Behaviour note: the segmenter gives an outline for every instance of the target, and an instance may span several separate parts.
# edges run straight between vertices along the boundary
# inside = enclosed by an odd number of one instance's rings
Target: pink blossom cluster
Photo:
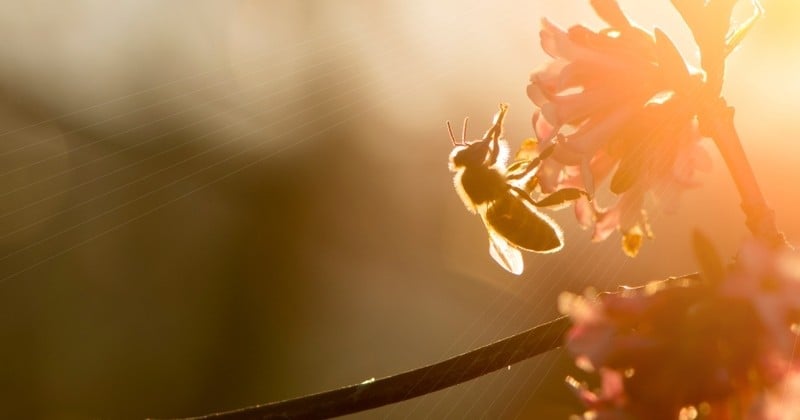
[[[557,143],[552,156],[544,161],[537,175],[544,194],[566,188],[581,188],[594,197],[597,185],[606,184],[615,197],[610,205],[601,208],[597,200],[581,199],[575,202],[576,217],[583,227],[593,227],[593,241],[603,241],[617,229],[623,233],[623,249],[633,257],[638,251],[642,237],[651,235],[643,207],[648,196],[668,210],[674,208],[681,191],[697,185],[696,172],[710,170],[710,157],[702,146],[696,108],[701,95],[704,76],[701,71],[691,71],[669,38],[657,28],[652,34],[636,26],[627,18],[614,0],[591,0],[592,7],[609,26],[597,32],[578,24],[564,30],[544,19],[540,33],[542,49],[553,59],[531,75],[528,95],[537,108],[533,116],[533,125],[541,151]]]
[[[755,241],[742,247],[736,261],[718,281],[698,281],[677,286],[654,283],[643,288],[603,295],[596,299],[565,294],[560,301],[561,310],[571,317],[574,325],[567,335],[566,347],[575,356],[578,366],[587,371],[600,373],[600,386],[596,391],[572,378],[567,379],[587,408],[583,418],[611,420],[628,419],[749,419],[770,420],[800,418],[800,373],[795,351],[800,310],[800,255],[784,250],[774,250]]]

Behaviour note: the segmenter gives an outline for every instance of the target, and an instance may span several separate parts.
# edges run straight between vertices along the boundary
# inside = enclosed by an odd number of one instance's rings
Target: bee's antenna
[[[454,146],[457,146],[458,144],[456,141],[452,128],[450,121],[448,120],[446,123],[447,128],[451,141]]]
[[[448,131],[451,141],[454,146],[461,146],[466,145],[466,136],[469,117],[465,117],[462,126],[462,132],[461,141],[459,144],[456,140],[450,121],[446,121]]]

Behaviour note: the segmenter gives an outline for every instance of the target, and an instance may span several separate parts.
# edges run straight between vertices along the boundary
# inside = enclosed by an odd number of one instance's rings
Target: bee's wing
[[[488,233],[490,245],[489,250],[490,254],[495,261],[506,270],[516,275],[523,274],[524,265],[521,252],[510,243],[490,225],[486,218],[485,207],[481,209],[480,214]]]
[[[487,227],[493,228],[497,235],[503,238],[515,248],[540,253],[551,253],[560,250],[563,246],[563,231],[550,217],[540,212],[527,200],[514,191],[510,191],[489,205],[483,215]]]
[[[490,247],[489,251],[494,260],[505,269],[515,275],[521,275],[524,269],[524,265],[521,253],[518,249],[514,248],[511,244],[491,229],[489,231]]]

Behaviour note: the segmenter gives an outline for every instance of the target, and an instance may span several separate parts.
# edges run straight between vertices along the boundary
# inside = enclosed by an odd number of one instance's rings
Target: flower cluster
[[[800,391],[800,373],[794,355],[797,324],[800,320],[800,256],[786,251],[775,251],[754,241],[743,248],[735,264],[725,272],[721,281],[667,286],[662,283],[620,293],[604,295],[597,299],[566,295],[561,299],[561,310],[572,317],[574,325],[567,337],[567,348],[576,358],[578,366],[588,371],[599,371],[602,386],[596,392],[572,379],[568,380],[588,409],[583,418],[614,419],[680,419],[699,418],[720,420],[731,419],[767,419],[800,418],[797,395]]]
[[[597,185],[607,181],[616,201],[604,208],[585,197],[575,202],[577,220],[584,226],[594,228],[593,240],[602,241],[618,228],[623,234],[623,247],[630,256],[637,254],[642,236],[650,236],[650,231],[643,208],[648,195],[672,209],[681,190],[698,185],[694,173],[710,169],[710,158],[700,143],[696,106],[701,97],[704,80],[702,72],[691,72],[668,36],[657,29],[651,34],[631,23],[614,0],[592,0],[591,5],[609,27],[597,32],[580,25],[574,26],[565,31],[544,19],[540,35],[542,48],[553,60],[531,75],[528,96],[538,108],[533,115],[534,130],[542,149],[558,144],[550,158],[544,161],[538,175],[542,191],[546,193],[569,187],[583,189],[593,196]]]

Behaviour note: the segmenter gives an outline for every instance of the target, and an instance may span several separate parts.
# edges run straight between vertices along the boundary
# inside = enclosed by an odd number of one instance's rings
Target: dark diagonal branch
[[[325,419],[366,410],[414,398],[468,381],[556,348],[560,347],[565,333],[571,324],[567,317],[561,317],[518,334],[477,349],[431,365],[384,378],[303,397],[193,418],[197,420],[209,419]]]
[[[183,420],[316,419],[330,418],[367,410],[407,400],[460,384],[560,347],[564,341],[565,334],[571,326],[569,317],[560,317],[510,337],[437,363],[392,376],[293,399],[197,417],[189,418]],[[662,287],[688,287],[700,280],[698,273],[669,278],[660,282]],[[624,289],[627,294],[652,287],[652,285]]]

